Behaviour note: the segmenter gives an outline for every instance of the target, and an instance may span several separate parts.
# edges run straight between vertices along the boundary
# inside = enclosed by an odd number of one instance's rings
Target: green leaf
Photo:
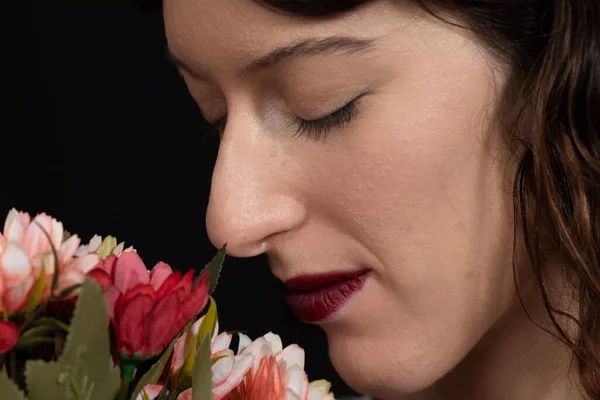
[[[226,248],[227,244],[225,244],[217,253],[209,263],[205,267],[200,274],[201,277],[205,272],[209,272],[208,281],[210,284],[209,294],[212,294],[217,285],[220,274],[226,254]]]
[[[105,259],[112,254],[112,253],[117,245],[117,241],[115,237],[111,236],[106,236],[96,251],[100,258],[104,260]]]
[[[211,346],[211,336],[205,335],[197,351],[192,377],[192,400],[213,400],[212,385],[212,373],[211,369],[212,365],[210,344]]]
[[[218,318],[217,307],[216,302],[212,296],[209,296],[210,305],[208,310],[201,322],[198,333],[197,340],[197,346],[206,334],[207,335],[212,338],[217,322]]]
[[[187,330],[186,341],[184,347],[185,349],[184,362],[178,377],[178,388],[183,390],[191,387],[191,376],[193,373],[193,368],[196,356],[197,350],[197,340],[193,332],[193,326],[190,326]]]
[[[66,332],[70,332],[70,328],[69,325],[60,320],[56,318],[48,317],[42,317],[32,322],[33,327],[34,326],[53,326],[57,327]]]
[[[176,341],[178,337],[176,337],[170,344],[160,357],[157,362],[153,364],[150,368],[142,377],[138,382],[132,394],[131,399],[135,400],[139,394],[146,385],[152,384],[156,384],[161,376],[163,372],[165,367],[168,363],[170,357],[173,351]]]
[[[114,398],[120,387],[120,375],[119,370],[113,363],[110,350],[108,310],[104,296],[96,283],[88,279],[83,285],[74,313],[69,334],[67,338],[64,351],[57,362],[46,362],[39,360],[31,360],[27,362],[25,372],[30,400],[64,399],[109,400]]]
[[[15,349],[20,350],[32,349],[34,347],[44,344],[49,344],[54,343],[54,338],[46,337],[30,337],[26,338],[20,338],[15,347]]]
[[[170,391],[165,387],[164,386],[159,395],[156,399],[157,400],[168,400],[170,397]]]
[[[31,322],[31,327],[23,331],[20,338],[19,342],[22,342],[24,339],[36,337],[42,337],[47,336],[52,333],[59,332],[69,332],[70,328],[67,324],[57,319],[49,317],[42,317]]]
[[[3,400],[28,400],[16,384],[9,378],[5,370],[3,368],[0,372],[0,393]]]
[[[39,277],[32,288],[29,296],[30,296],[26,310],[26,315],[30,316],[31,314],[40,303],[44,292],[46,288],[46,269],[43,267],[41,270]]]
[[[59,326],[53,325],[48,324],[48,325],[35,326],[29,329],[21,335],[20,340],[36,337],[45,337],[52,333],[63,330]]]

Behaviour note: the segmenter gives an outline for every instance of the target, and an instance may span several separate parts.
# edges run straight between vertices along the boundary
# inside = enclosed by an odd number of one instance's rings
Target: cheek
[[[493,88],[486,86],[488,81],[483,78],[471,88],[458,82],[433,88],[423,84],[421,79],[406,79],[410,84],[399,82],[369,98],[352,127],[336,139],[334,151],[313,164],[318,172],[311,177],[311,190],[341,222],[350,220],[345,227],[375,248],[381,250],[388,246],[387,241],[394,240],[397,245],[429,244],[436,235],[464,234],[485,222],[492,202],[495,209],[504,198],[501,172],[505,167],[506,157],[497,150],[501,145],[494,134],[490,136],[486,110],[480,105],[489,103]],[[493,222],[506,219],[499,216]]]
[[[404,376],[406,384],[425,385],[438,378],[468,351],[508,305],[513,296],[511,266],[512,222],[510,200],[503,179],[508,161],[499,136],[491,133],[486,111],[481,104],[489,104],[493,94],[486,78],[469,82],[457,82],[433,89],[424,85],[404,86],[402,91],[392,87],[387,93],[380,93],[364,106],[368,110],[336,144],[334,154],[316,163],[319,171],[331,171],[313,175],[311,191],[332,219],[355,237],[379,262],[375,278],[356,307],[361,320],[343,327],[338,334],[334,326],[327,328],[332,344],[332,357],[347,376],[358,376],[350,365],[380,376]],[[365,346],[356,346],[356,338],[365,338]],[[356,359],[357,365],[346,362],[348,358]],[[374,360],[385,360],[386,367]],[[389,348],[397,349],[391,356]]]

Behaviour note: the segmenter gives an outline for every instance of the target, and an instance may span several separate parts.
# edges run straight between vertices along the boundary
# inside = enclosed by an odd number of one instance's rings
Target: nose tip
[[[251,199],[240,194],[223,197],[213,191],[210,198],[207,212],[206,223],[209,238],[215,247],[219,248],[227,242],[227,253],[234,257],[254,257],[267,251],[273,239],[283,233],[291,231],[301,224],[304,214],[299,203],[289,196],[281,195],[264,195],[259,192],[254,194]]]

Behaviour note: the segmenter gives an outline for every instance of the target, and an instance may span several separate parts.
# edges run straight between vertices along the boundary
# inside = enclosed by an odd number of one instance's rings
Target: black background
[[[5,12],[3,20],[12,27],[4,40],[1,95],[2,99],[2,156],[0,208],[2,220],[11,207],[35,214],[43,211],[62,221],[67,229],[87,241],[93,234],[112,235],[135,247],[149,266],[162,259],[176,269],[201,268],[217,251],[207,239],[204,221],[212,171],[218,147],[218,139],[212,135],[177,72],[165,55],[165,41],[161,10],[144,10],[130,0],[61,0],[26,2],[17,12]],[[263,258],[243,259],[228,258],[215,297],[218,302],[221,328],[228,330],[246,330],[252,338],[271,331],[281,335],[285,344],[298,343],[307,350],[306,369],[311,379],[329,379],[337,396],[351,393],[334,372],[327,357],[327,345],[323,334],[318,328],[300,323],[288,311],[280,284],[272,277]]]

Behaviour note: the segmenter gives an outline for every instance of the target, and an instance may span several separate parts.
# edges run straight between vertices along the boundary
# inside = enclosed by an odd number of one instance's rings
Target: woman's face
[[[208,122],[217,122],[227,116],[214,173],[207,218],[208,233],[217,247],[227,242],[230,255],[244,257],[267,252],[273,273],[284,282],[299,276],[369,270],[359,285],[353,282],[329,297],[305,297],[300,316],[320,325],[327,334],[332,362],[343,378],[356,390],[384,397],[417,391],[433,384],[457,364],[502,315],[514,299],[512,269],[512,210],[506,150],[491,121],[504,86],[503,70],[470,34],[432,17],[415,7],[377,1],[348,14],[322,19],[306,19],[278,14],[247,0],[165,0],[164,13],[169,47],[193,96]],[[336,313],[330,308],[316,319],[318,305],[306,303],[335,303]]]

